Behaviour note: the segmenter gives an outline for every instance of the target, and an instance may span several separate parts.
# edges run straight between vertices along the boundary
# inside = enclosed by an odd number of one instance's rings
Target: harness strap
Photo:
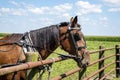
[[[53,63],[50,64],[49,63],[47,68],[48,74],[48,80],[50,80],[51,73],[52,69],[52,65]]]
[[[78,46],[77,43],[76,43],[73,35],[71,31],[70,30],[70,35],[72,39],[75,49],[75,53],[78,58],[78,53],[77,55],[79,48],[78,50]]]
[[[70,58],[76,59],[80,59],[80,57],[74,55],[68,54],[67,55],[58,53],[51,50],[48,50],[49,52],[54,53],[58,55],[63,59]]]

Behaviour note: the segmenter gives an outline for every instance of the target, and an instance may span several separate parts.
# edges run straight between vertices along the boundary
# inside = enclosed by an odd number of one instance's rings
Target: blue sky
[[[0,0],[0,32],[3,33],[23,33],[31,30],[38,29],[44,27],[49,26],[53,24],[58,24],[61,22],[65,22],[63,21],[69,22],[70,18],[76,16],[77,14],[78,18],[78,23],[81,24],[82,30],[85,35],[89,35],[112,36],[120,36],[120,0]]]

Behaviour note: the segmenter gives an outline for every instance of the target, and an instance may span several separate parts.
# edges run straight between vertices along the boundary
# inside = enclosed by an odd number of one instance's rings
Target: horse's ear
[[[77,23],[78,19],[76,15],[74,19],[73,18],[72,16],[71,21],[71,27],[75,27]]]
[[[76,15],[73,22],[75,24],[77,24],[78,19]]]
[[[70,22],[71,24],[73,21],[73,17],[71,17]]]

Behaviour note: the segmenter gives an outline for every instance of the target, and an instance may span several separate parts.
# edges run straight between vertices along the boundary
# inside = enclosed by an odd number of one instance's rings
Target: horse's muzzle
[[[79,58],[75,60],[77,63],[77,64],[80,68],[84,68],[88,66],[90,62],[90,58],[89,53],[86,49],[81,57],[80,55],[80,58]]]

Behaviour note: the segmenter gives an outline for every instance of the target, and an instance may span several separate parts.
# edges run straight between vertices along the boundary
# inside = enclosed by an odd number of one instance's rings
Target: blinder
[[[81,40],[81,38],[78,33],[75,33],[74,36],[75,41],[77,41]]]

